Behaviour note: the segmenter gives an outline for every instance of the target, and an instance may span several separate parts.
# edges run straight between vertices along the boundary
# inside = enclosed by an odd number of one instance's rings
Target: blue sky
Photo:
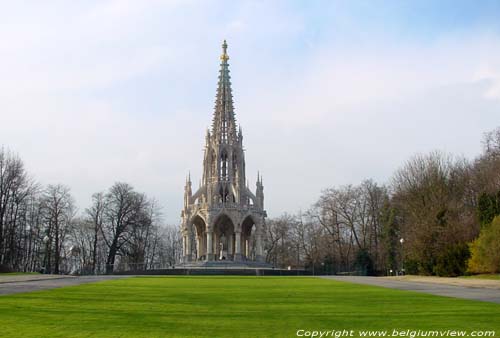
[[[88,205],[92,193],[106,189],[116,181],[126,181],[160,201],[167,223],[178,223],[185,176],[190,169],[195,183],[200,178],[205,128],[210,124],[216,87],[221,41],[228,39],[236,115],[244,130],[248,174],[253,187],[258,169],[264,174],[266,207],[270,216],[309,208],[323,189],[334,185],[355,184],[368,177],[387,184],[396,169],[414,154],[440,150],[473,159],[480,151],[482,134],[500,125],[500,1],[130,1],[56,1],[0,2],[0,143],[21,154],[30,172],[42,183],[64,183],[71,187],[81,211]]]

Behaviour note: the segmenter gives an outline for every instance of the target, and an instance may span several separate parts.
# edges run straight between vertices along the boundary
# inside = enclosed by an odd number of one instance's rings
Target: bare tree
[[[292,240],[291,232],[293,227],[295,227],[297,220],[295,216],[289,214],[285,214],[277,218],[269,220],[266,225],[266,229],[265,248],[267,253],[266,256],[266,261],[273,264],[275,266],[284,268],[290,266],[300,264],[299,259],[295,259],[299,255],[300,248]]]
[[[466,173],[467,162],[439,152],[435,152],[424,156],[416,156],[405,164],[401,169],[397,171],[393,179],[393,202],[400,217],[401,229],[401,237],[405,238],[405,255],[408,260],[416,264],[419,272],[430,274],[434,274],[438,257],[444,253],[451,246],[469,241],[477,235],[479,229],[475,220],[475,211],[473,206],[465,204],[468,181]]]
[[[158,263],[162,266],[174,266],[180,259],[182,252],[182,238],[177,226],[167,226],[163,227],[160,233],[160,246],[158,251]]]
[[[131,234],[135,227],[141,225],[145,220],[144,215],[144,211],[147,206],[147,200],[145,196],[134,191],[134,189],[128,184],[119,182],[114,184],[106,195],[105,198],[106,209],[104,214],[105,220],[101,229],[104,240],[109,249],[106,262],[106,273],[112,273],[114,268],[116,255],[125,244],[129,242]]]
[[[489,157],[496,157],[496,158],[500,157],[500,127],[485,133],[482,143],[483,143],[483,147],[485,155]]]
[[[373,180],[365,180],[358,186],[349,185],[338,188],[331,188],[324,190],[318,201],[308,213],[314,219],[323,227],[329,237],[329,256],[332,264],[336,265],[335,270],[353,269],[351,263],[354,254],[363,256],[365,261],[364,265],[369,264],[371,273],[373,262],[379,270],[384,268],[384,261],[380,252],[382,248],[379,243],[383,228],[381,218],[384,204],[389,198],[386,187],[377,185]]]
[[[25,216],[29,209],[30,197],[37,193],[37,184],[29,177],[19,156],[9,151],[2,147],[0,150],[0,266],[5,265],[10,267],[16,269],[23,265],[24,254],[19,242],[26,242],[27,238],[27,226]]]
[[[53,272],[56,274],[60,273],[61,253],[62,253],[64,240],[72,220],[75,215],[75,210],[73,197],[71,196],[69,187],[59,184],[57,185],[49,185],[44,194],[42,202],[43,206],[46,211],[47,235],[48,236],[47,249],[50,253],[52,244],[54,245],[54,267]],[[49,255],[47,268],[48,267],[50,271],[50,255]]]
[[[106,208],[106,201],[104,193],[100,192],[92,195],[92,203],[90,208],[86,209],[86,213],[89,220],[92,225],[91,227],[92,235],[91,249],[92,255],[91,262],[91,268],[93,273],[96,273],[97,265],[97,261],[98,243],[100,231],[103,227],[104,220]]]
[[[299,213],[297,220],[291,230],[293,240],[301,249],[303,253],[303,258],[305,265],[310,267],[314,275],[319,265],[323,260],[327,251],[327,242],[325,236],[324,230],[321,225],[305,214]]]

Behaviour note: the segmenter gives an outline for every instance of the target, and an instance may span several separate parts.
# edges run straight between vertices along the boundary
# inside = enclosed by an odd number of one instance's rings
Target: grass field
[[[459,278],[476,279],[481,279],[496,280],[500,280],[500,274],[478,274],[480,275],[462,276]]]
[[[335,329],[368,329],[372,330],[389,329],[444,329],[495,330],[500,336],[500,304],[462,300],[428,295],[418,293],[345,283],[308,277],[201,277],[137,277],[37,292],[0,297],[0,335],[10,337],[168,337],[176,336],[209,337],[294,337],[298,329],[328,330]]]

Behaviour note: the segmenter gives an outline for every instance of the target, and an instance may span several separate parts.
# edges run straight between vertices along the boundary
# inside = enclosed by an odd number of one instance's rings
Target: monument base
[[[194,261],[183,263],[177,266],[179,267],[193,269],[203,269],[207,268],[224,269],[244,269],[248,268],[257,269],[273,269],[273,265],[271,264],[260,261],[232,260],[214,260],[210,261]]]

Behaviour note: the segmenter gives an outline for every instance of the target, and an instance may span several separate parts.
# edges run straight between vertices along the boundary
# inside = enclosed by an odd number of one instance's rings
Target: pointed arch
[[[213,246],[214,244],[215,260],[231,260],[234,258],[235,238],[235,226],[233,221],[231,217],[225,213],[220,213],[214,221],[213,231],[214,237]]]
[[[223,148],[220,153],[220,179],[223,180],[228,180],[229,176],[229,164],[228,151],[224,148]]]
[[[257,251],[256,252],[257,239],[256,241],[257,225],[256,221],[253,215],[249,214],[244,217],[241,226],[241,240],[242,254],[245,260],[255,260]]]
[[[201,215],[197,214],[191,218],[191,224],[193,228],[193,236],[192,241],[194,242],[192,246],[193,250],[192,251],[197,260],[202,260],[206,258],[206,247],[207,249],[206,241],[207,237],[206,234],[207,228],[207,224],[204,218]]]

